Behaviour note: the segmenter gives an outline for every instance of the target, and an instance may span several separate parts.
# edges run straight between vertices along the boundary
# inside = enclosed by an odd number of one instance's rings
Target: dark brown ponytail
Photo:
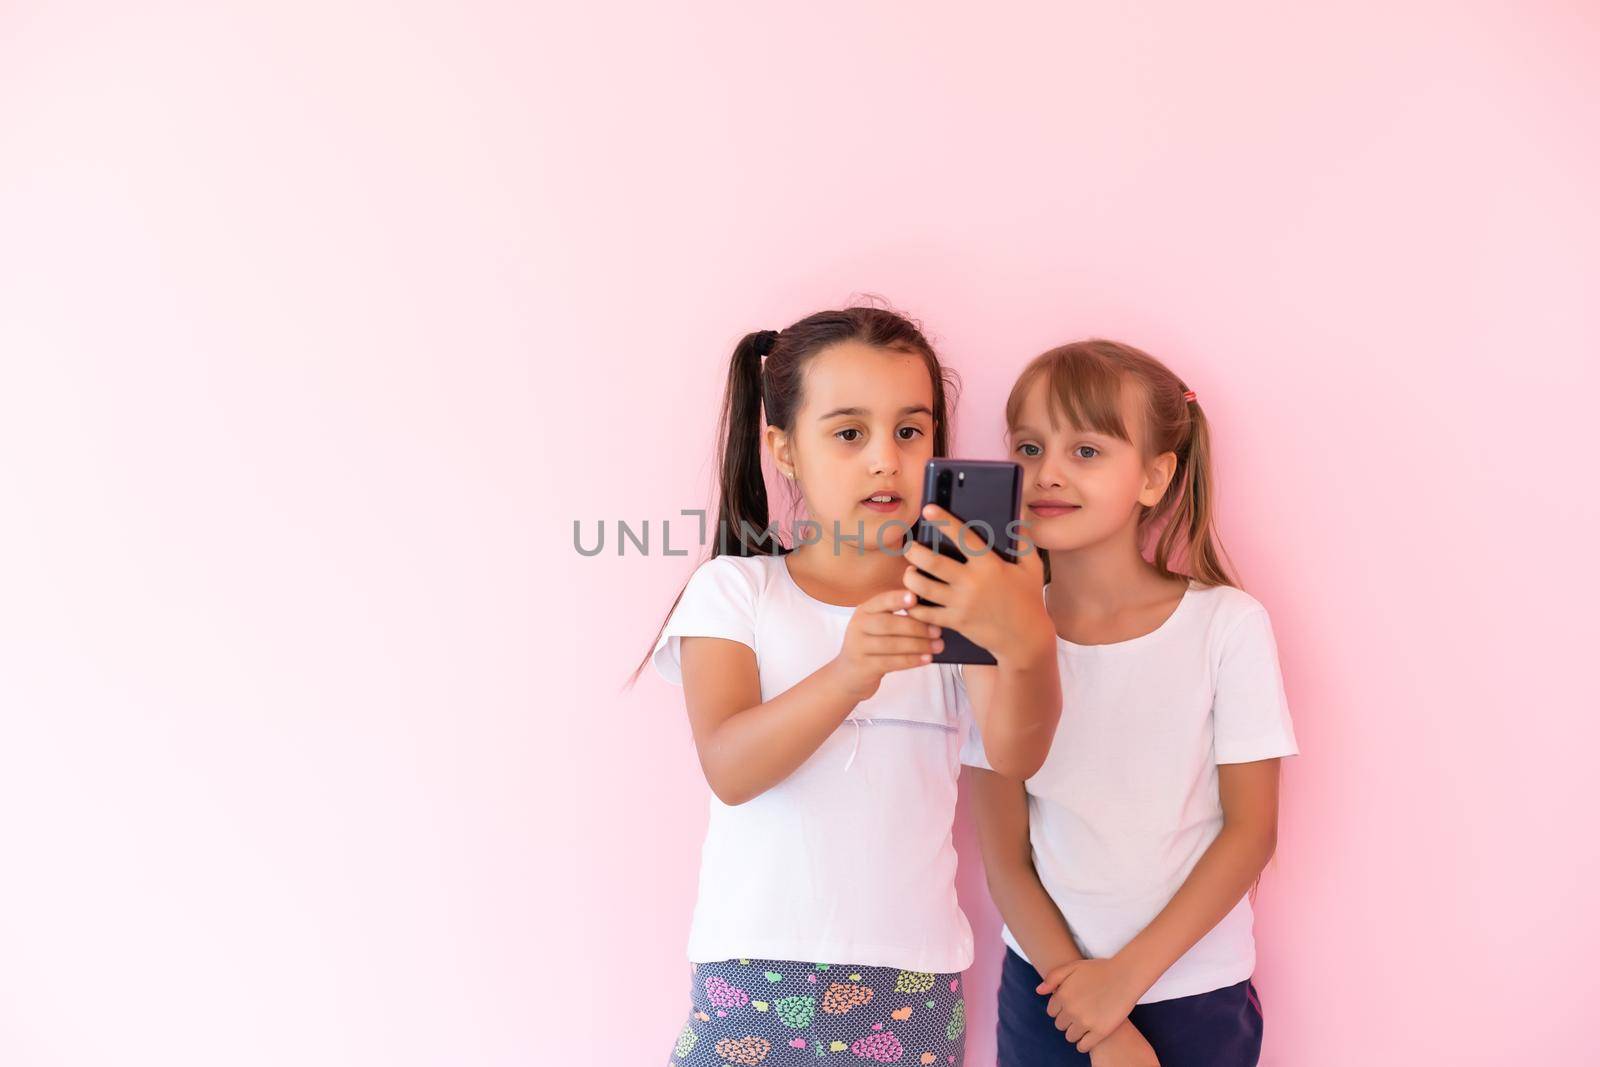
[[[718,468],[718,512],[711,555],[752,556],[778,554],[785,549],[769,530],[769,505],[761,459],[763,358],[768,355],[781,335],[774,330],[747,334],[737,345],[730,362],[720,420],[719,438],[723,443]]]

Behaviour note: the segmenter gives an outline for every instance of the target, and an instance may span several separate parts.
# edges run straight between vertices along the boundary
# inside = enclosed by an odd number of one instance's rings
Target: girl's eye
[[[918,427],[912,426],[906,426],[901,428],[898,432],[901,440],[912,440],[919,436],[924,432]]]
[[[1042,454],[1042,450],[1038,445],[1031,443],[1025,443],[1017,447],[1018,452],[1025,457],[1030,458],[1036,458]]]
[[[847,428],[837,432],[835,436],[849,443],[853,443],[859,436],[861,431],[855,428]]]
[[[1081,445],[1074,449],[1074,454],[1082,459],[1090,459],[1099,454],[1098,450],[1091,446],[1085,445]]]

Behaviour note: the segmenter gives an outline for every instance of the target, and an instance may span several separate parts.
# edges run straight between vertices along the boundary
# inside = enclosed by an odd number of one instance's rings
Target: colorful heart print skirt
[[[962,1067],[966,1016],[961,975],[905,971],[892,968],[749,959],[695,964],[692,980],[692,1010],[668,1061],[670,1067],[727,1067],[733,1065],[772,1067],[838,1067],[890,1063],[932,1067]]]

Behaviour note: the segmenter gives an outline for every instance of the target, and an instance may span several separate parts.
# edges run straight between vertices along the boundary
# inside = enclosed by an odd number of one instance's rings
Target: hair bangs
[[[1047,408],[1054,427],[1061,418],[1078,430],[1102,433],[1131,443],[1132,439],[1122,413],[1121,399],[1124,386],[1122,369],[1099,353],[1081,343],[1053,349],[1036,358],[1023,372],[1008,398],[1006,413],[1008,426],[1015,427],[1019,422],[1023,403],[1036,385],[1043,384],[1047,390]]]

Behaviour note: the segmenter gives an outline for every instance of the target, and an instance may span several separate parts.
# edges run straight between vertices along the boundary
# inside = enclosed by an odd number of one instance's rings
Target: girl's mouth
[[[899,495],[891,492],[874,494],[862,500],[863,506],[880,513],[890,514],[899,511],[903,501]]]
[[[1041,500],[1029,504],[1027,509],[1040,517],[1045,518],[1057,517],[1071,514],[1079,510],[1082,506],[1056,500]]]

